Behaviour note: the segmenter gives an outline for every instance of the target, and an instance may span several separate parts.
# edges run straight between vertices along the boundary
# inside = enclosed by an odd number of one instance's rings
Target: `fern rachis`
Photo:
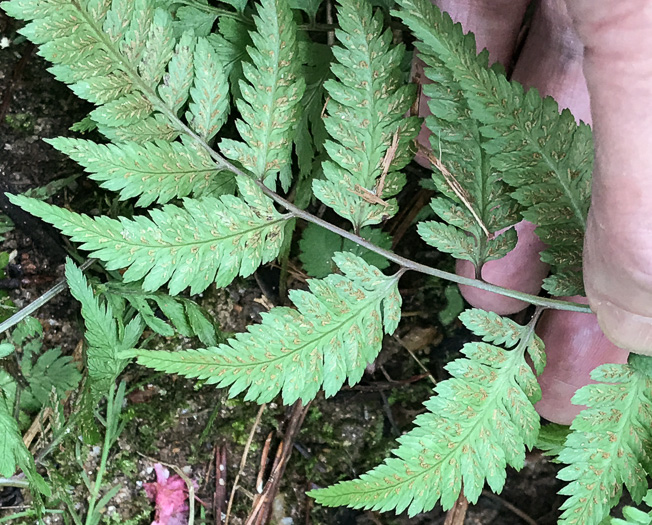
[[[130,356],[151,368],[203,379],[262,403],[282,394],[284,403],[313,399],[320,389],[333,396],[345,383],[354,384],[381,349],[383,335],[393,333],[401,317],[400,278],[407,269],[479,287],[548,307],[589,311],[586,306],[511,291],[419,264],[374,245],[358,235],[363,226],[375,226],[397,211],[393,197],[405,182],[401,171],[412,155],[410,144],[418,129],[418,120],[405,116],[415,93],[401,75],[402,46],[394,46],[381,14],[363,0],[342,0],[338,8],[339,25],[332,69],[319,77],[330,97],[323,123],[323,150],[301,153],[303,187],[292,175],[293,148],[309,148],[296,132],[317,128],[315,106],[323,92],[314,86],[306,93],[300,33],[287,0],[261,0],[252,19],[243,2],[231,1],[233,18],[250,32],[250,47],[225,32],[215,37],[173,31],[173,15],[153,0],[11,0],[2,4],[12,15],[33,21],[23,31],[42,46],[41,53],[55,64],[51,71],[97,107],[90,116],[111,144],[62,137],[50,143],[79,162],[101,185],[142,206],[163,205],[131,218],[90,217],[19,196],[11,200],[56,226],[113,269],[125,269],[124,282],[141,287],[142,297],[131,299],[151,328],[172,329],[157,322],[147,301],[160,304],[156,290],[166,285],[173,296],[189,287],[192,294],[249,274],[281,254],[292,219],[301,218],[372,251],[400,266],[390,277],[350,252],[333,257],[340,271],[310,282],[308,291],[293,291],[290,296],[296,308],[278,307],[264,315],[262,323],[220,345],[206,337],[208,347],[171,353],[132,349],[143,327],[139,316],[120,334],[111,309],[95,297],[80,273],[68,267],[72,293],[82,301],[89,345],[96,354],[87,364],[97,385],[113,384]],[[518,211],[536,221],[552,247],[545,254],[556,268],[547,288],[558,296],[577,285],[578,235],[584,228],[590,145],[588,130],[557,114],[556,107],[508,81],[475,55],[475,45],[425,0],[400,0],[397,14],[416,34],[431,75],[440,85],[428,87],[434,116],[427,123],[443,139],[443,165],[460,179],[464,200],[435,176],[440,195],[431,203],[440,220],[418,224],[424,241],[480,265],[511,250],[513,234],[494,239],[487,236],[518,221]],[[360,479],[314,493],[321,502],[417,513],[441,502],[449,508],[462,490],[469,500],[477,499],[485,481],[497,492],[503,487],[506,465],[522,467],[525,450],[536,442],[539,422],[532,406],[538,395],[536,377],[525,361],[528,354],[539,374],[543,365],[541,341],[533,334],[535,320],[525,327],[491,314],[468,310],[461,320],[484,341],[467,344],[464,357],[447,366],[453,377],[441,383],[413,430],[401,438],[394,457]],[[316,197],[353,225],[353,233],[319,218],[276,192],[277,180],[283,189],[313,187]],[[590,470],[577,446],[587,430],[578,424],[560,456],[571,465],[564,475],[577,485],[576,473]],[[240,141],[221,130],[229,115],[231,94],[240,113],[233,117]],[[511,111],[526,107],[526,118],[496,113],[494,90]],[[561,143],[529,122],[539,119],[571,140]],[[313,171],[306,163],[326,155],[323,178],[310,181]],[[632,414],[645,395],[641,387],[627,410],[637,434],[644,435]],[[645,373],[629,368],[622,375],[639,386],[648,384]],[[641,495],[640,480],[631,483],[619,470],[612,492],[624,483]],[[648,462],[645,454],[637,451],[624,468]],[[608,405],[609,399],[586,399],[593,408]],[[607,505],[597,500],[592,515],[603,515]],[[225,58],[241,57],[240,70],[225,63]],[[535,170],[523,159],[537,153]],[[541,186],[534,182],[543,170],[548,175]],[[608,424],[597,422],[602,439]],[[306,205],[313,195],[296,196]],[[302,100],[312,106],[302,115]],[[211,184],[223,176],[224,187]],[[548,207],[543,197],[559,201]]]

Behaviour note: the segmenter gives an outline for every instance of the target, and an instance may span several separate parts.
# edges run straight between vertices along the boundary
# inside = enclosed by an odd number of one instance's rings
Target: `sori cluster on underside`
[[[21,31],[52,65],[49,71],[96,107],[75,130],[96,128],[105,140],[59,137],[47,142],[82,165],[91,179],[139,207],[157,206],[128,217],[89,216],[22,196],[10,197],[14,203],[54,225],[111,270],[123,270],[122,283],[102,285],[108,300],[98,300],[74,265],[67,268],[73,294],[85,306],[88,372],[100,386],[114,380],[130,359],[157,370],[199,378],[261,403],[282,395],[283,403],[308,402],[322,389],[331,397],[346,383],[355,384],[382,348],[383,335],[394,333],[402,315],[398,282],[406,268],[385,276],[388,252],[375,248],[373,242],[389,247],[392,241],[378,226],[398,212],[396,196],[407,181],[402,169],[411,161],[420,121],[410,114],[417,92],[407,81],[405,45],[395,45],[384,15],[366,0],[339,0],[335,47],[315,42],[297,23],[297,6],[313,21],[321,2],[229,0],[230,9],[215,8],[206,1],[136,0],[10,0],[1,4],[9,15],[29,22]],[[581,294],[581,250],[589,197],[592,150],[590,130],[551,100],[508,80],[498,68],[488,66],[487,53],[476,54],[475,40],[427,0],[399,0],[393,15],[412,31],[430,83],[423,85],[433,115],[425,120],[432,134],[433,183],[438,191],[430,206],[439,219],[420,222],[418,231],[425,243],[479,266],[512,250],[517,236],[509,228],[523,218],[533,221],[547,246],[541,257],[553,267],[544,288],[557,296]],[[482,310],[467,310],[460,319],[481,341],[464,345],[463,356],[447,365],[451,378],[440,383],[410,432],[401,437],[393,456],[364,476],[313,493],[319,503],[419,513],[441,503],[449,509],[461,493],[476,502],[486,482],[494,492],[503,489],[507,466],[522,468],[526,450],[536,445],[541,430],[533,404],[541,396],[536,378],[546,364],[541,340],[533,333],[537,315],[525,326]],[[575,401],[590,407],[579,416],[559,453],[569,496],[561,523],[596,525],[607,516],[624,484],[638,502],[645,494],[648,467],[650,375],[646,358],[636,358],[626,365],[609,365],[593,372],[598,384],[581,389]],[[207,320],[179,294],[198,294],[213,285],[222,287],[277,258],[291,240],[297,216],[313,223],[303,233],[302,245],[317,252],[301,255],[307,271],[318,277],[289,295],[294,307],[274,307],[244,333],[220,343]],[[134,350],[144,325],[163,334],[175,329],[199,336],[206,347],[175,352]],[[347,232],[303,210],[315,199],[340,217]],[[9,476],[16,463],[38,480],[18,444],[0,471]],[[140,313],[126,326],[118,325],[114,312],[128,302]],[[163,327],[152,311],[154,304],[172,321]],[[373,241],[358,250],[359,233]]]

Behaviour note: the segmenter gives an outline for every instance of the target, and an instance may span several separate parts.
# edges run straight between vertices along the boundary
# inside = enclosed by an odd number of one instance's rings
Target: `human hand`
[[[652,39],[652,3],[648,0],[591,2],[587,0],[569,2],[570,17],[562,0],[542,0],[534,15],[531,28],[515,66],[512,58],[527,1],[439,0],[437,4],[476,36],[479,49],[488,48],[491,61],[500,60],[513,78],[528,87],[537,87],[542,95],[552,95],[562,108],[568,107],[579,120],[594,124],[596,155],[592,203],[585,241],[584,276],[589,301],[608,337],[622,347],[643,353],[652,353],[652,214],[646,212],[647,201],[652,195],[652,153],[646,133],[652,130],[652,110],[648,109],[652,93],[652,61],[646,54]],[[569,423],[580,409],[570,404],[570,399],[577,389],[590,381],[589,372],[603,362],[623,363],[628,353],[607,340],[598,327],[595,315],[548,311],[544,315],[538,328],[547,346],[548,365],[540,380],[544,397],[536,407],[545,418],[562,423]],[[536,294],[548,269],[539,259],[538,253],[543,247],[528,222],[517,225],[519,240],[516,249],[503,259],[486,263],[481,276],[488,282]],[[462,291],[471,304],[503,314],[515,313],[525,305],[512,299],[466,287]],[[458,273],[473,277],[474,269],[469,262],[458,262]],[[419,140],[427,146],[427,135],[422,133]],[[594,106],[591,114],[588,93]]]

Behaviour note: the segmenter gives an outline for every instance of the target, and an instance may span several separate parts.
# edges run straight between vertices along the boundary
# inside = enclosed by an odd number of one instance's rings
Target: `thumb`
[[[652,355],[652,217],[649,206],[652,195],[652,150],[649,137],[652,133],[652,60],[648,51],[652,46],[652,3],[648,0],[604,0],[600,2],[573,0],[567,4],[584,47],[584,70],[590,95],[596,154],[590,214],[588,218],[584,252],[584,277],[588,299],[606,336],[618,346],[639,353]]]

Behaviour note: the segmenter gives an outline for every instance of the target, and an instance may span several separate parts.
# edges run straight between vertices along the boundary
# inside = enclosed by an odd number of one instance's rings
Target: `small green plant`
[[[92,179],[140,207],[157,206],[130,218],[91,217],[23,196],[12,196],[11,201],[55,226],[112,270],[125,270],[121,282],[104,285],[111,304],[122,310],[127,303],[141,314],[125,325],[116,322],[109,305],[100,306],[78,272],[69,268],[70,286],[86,317],[90,395],[116,394],[115,381],[130,359],[154,369],[200,379],[261,403],[282,396],[283,403],[308,402],[322,389],[328,397],[358,382],[402,317],[398,281],[409,270],[521,299],[538,307],[526,325],[473,308],[459,318],[480,340],[464,345],[463,356],[447,365],[451,378],[440,383],[411,431],[401,437],[392,457],[359,479],[312,492],[318,503],[417,514],[441,503],[448,510],[461,494],[475,503],[486,482],[495,493],[503,490],[507,465],[519,469],[540,435],[539,417],[532,406],[541,396],[536,377],[545,367],[544,347],[533,331],[543,308],[588,312],[584,305],[512,291],[420,264],[388,251],[391,241],[379,227],[396,213],[420,120],[408,115],[417,91],[405,79],[405,46],[394,44],[384,16],[366,0],[340,0],[337,11],[336,45],[328,52],[304,30],[313,27],[320,2],[230,0],[220,9],[202,1],[112,0],[11,0],[1,5],[12,16],[29,22],[21,32],[40,47],[39,53],[53,64],[49,71],[96,107],[77,129],[97,128],[108,143],[76,138],[53,138],[47,142],[82,165]],[[554,297],[582,294],[581,253],[589,201],[592,155],[591,130],[533,90],[528,91],[488,64],[488,54],[475,55],[475,39],[425,0],[399,0],[392,14],[412,32],[432,83],[424,86],[432,112],[426,123],[433,133],[434,185],[438,191],[430,206],[438,219],[418,223],[418,233],[427,244],[456,258],[472,261],[476,268],[511,251],[517,241],[515,230],[494,234],[527,218],[548,246],[541,256],[553,268],[543,287]],[[562,525],[597,525],[607,517],[625,485],[637,503],[646,495],[651,433],[652,376],[649,358],[633,356],[627,365],[605,365],[592,373],[598,384],[581,388],[574,401],[589,407],[577,417],[563,445],[548,440],[548,450],[566,465],[559,477],[568,482]],[[307,290],[294,290],[288,295],[295,308],[275,307],[245,332],[221,343],[205,322],[196,323],[185,299],[162,300],[159,290],[167,285],[170,296],[226,285],[278,257],[286,262],[297,219],[309,222],[300,242],[301,260],[312,277]],[[142,320],[159,333],[193,331],[207,347],[174,352],[134,350],[143,328]],[[5,476],[17,464],[43,485],[17,437],[17,427],[6,424],[15,459],[2,465]],[[332,223],[306,210],[314,200],[338,216]],[[293,6],[302,9],[310,23],[299,28]],[[157,304],[172,324],[159,322],[150,305]],[[388,276],[380,271],[393,263],[396,269]]]

